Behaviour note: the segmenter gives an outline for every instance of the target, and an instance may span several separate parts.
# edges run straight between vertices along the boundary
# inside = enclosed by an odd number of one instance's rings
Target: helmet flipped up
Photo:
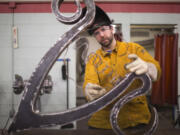
[[[98,29],[99,27],[104,26],[109,26],[113,23],[112,22],[108,16],[100,7],[96,6],[96,12],[94,21],[88,28],[88,32],[91,36],[92,35],[94,31]],[[86,10],[86,7],[84,7],[82,12],[85,14]]]

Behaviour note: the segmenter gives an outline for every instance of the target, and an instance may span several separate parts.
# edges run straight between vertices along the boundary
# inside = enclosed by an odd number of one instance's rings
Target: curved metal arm
[[[145,74],[140,76],[138,76],[133,73],[131,73],[128,75],[117,85],[109,92],[103,96],[96,100],[89,103],[76,108],[71,109],[63,112],[46,114],[36,113],[34,108],[34,104],[38,96],[43,81],[47,75],[49,71],[57,59],[68,46],[80,33],[84,29],[91,24],[94,18],[95,14],[95,6],[93,0],[84,0],[86,7],[87,5],[87,10],[85,16],[82,18],[77,18],[81,16],[80,14],[80,10],[78,10],[77,14],[69,20],[65,17],[64,19],[59,13],[59,7],[63,0],[57,1],[59,0],[53,0],[52,5],[52,9],[58,18],[58,20],[67,23],[76,23],[74,27],[63,35],[57,42],[45,55],[41,60],[38,66],[31,76],[28,83],[26,84],[24,93],[19,106],[18,111],[15,116],[7,132],[13,132],[33,128],[46,127],[44,126],[62,125],[77,120],[87,117],[98,111],[111,103],[117,99],[131,83],[135,78],[140,78],[144,84],[140,90],[140,94],[144,93],[147,89],[148,91],[151,87],[151,81],[149,77]],[[116,132],[116,127],[118,127],[117,123],[115,122],[117,114],[112,112],[111,119],[113,128],[117,135],[122,135],[121,132]],[[116,113],[116,108],[119,107],[119,102],[123,105],[130,99],[137,95],[132,94],[132,96],[125,98],[117,103],[114,108]],[[136,93],[139,93],[138,89]],[[121,104],[120,107],[121,109]]]
[[[21,130],[26,129],[32,127],[38,127],[41,125],[39,124],[45,125],[53,125],[54,121],[49,122],[45,122],[45,119],[41,119],[45,115],[36,114],[34,108],[34,104],[40,90],[43,81],[47,75],[49,71],[57,59],[73,40],[79,35],[81,31],[91,24],[94,18],[95,14],[95,5],[93,1],[94,0],[84,0],[85,6],[86,4],[87,10],[85,16],[81,18],[79,18],[79,20],[71,29],[61,36],[61,37],[55,44],[45,55],[41,60],[38,65],[38,66],[32,74],[26,86],[19,106],[18,111],[12,123],[9,128],[9,132],[12,131]],[[58,0],[53,0],[52,3],[52,9],[54,13],[58,12],[59,6],[57,6],[57,3],[61,4],[62,0],[59,3]],[[61,16],[57,16],[59,21],[60,20],[69,20],[66,22],[70,22],[75,23],[74,19],[69,19],[65,18],[61,19],[62,18]],[[47,115],[47,117],[51,117],[53,120],[54,118],[58,121],[54,124],[59,124],[61,120],[57,120],[57,118],[53,117],[53,114],[49,114],[51,115]],[[40,117],[40,119],[39,123],[37,121]],[[76,16],[80,16],[82,15],[78,15]],[[26,119],[25,123],[24,119]]]

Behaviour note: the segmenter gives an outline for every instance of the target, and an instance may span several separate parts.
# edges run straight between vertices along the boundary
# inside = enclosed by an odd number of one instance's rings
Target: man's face
[[[113,32],[112,27],[108,26],[101,26],[101,27],[96,30],[95,30],[93,34],[96,39],[102,46],[102,47],[107,48],[109,48],[110,47],[113,40]]]

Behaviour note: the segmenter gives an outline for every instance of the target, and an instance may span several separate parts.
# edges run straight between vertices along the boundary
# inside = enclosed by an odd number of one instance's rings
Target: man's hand
[[[96,99],[100,97],[106,93],[106,89],[96,84],[88,83],[85,88],[85,93],[89,101],[90,100],[91,101]]]
[[[145,73],[148,71],[148,64],[140,58],[135,54],[131,54],[127,56],[129,57],[127,58],[134,59],[134,61],[127,65],[126,68],[129,69],[130,72],[134,72],[138,75]]]
[[[146,73],[148,73],[153,81],[155,81],[157,78],[157,70],[154,64],[152,63],[146,62],[139,57],[135,54],[131,54],[127,56],[129,57],[127,58],[134,59],[134,61],[130,63],[126,66],[127,70],[128,68],[130,72],[134,72],[138,75]]]

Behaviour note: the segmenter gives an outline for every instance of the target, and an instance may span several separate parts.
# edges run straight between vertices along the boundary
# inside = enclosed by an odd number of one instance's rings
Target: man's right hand
[[[92,101],[100,97],[106,93],[106,89],[96,84],[88,83],[85,88],[85,93],[89,101]]]

